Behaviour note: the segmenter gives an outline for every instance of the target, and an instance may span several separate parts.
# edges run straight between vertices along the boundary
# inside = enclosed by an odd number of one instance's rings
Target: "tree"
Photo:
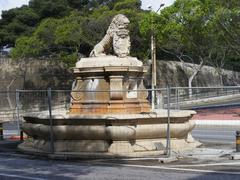
[[[76,12],[65,18],[61,19],[54,19],[52,18],[46,19],[40,24],[31,37],[22,37],[17,40],[15,48],[11,52],[13,57],[42,57],[40,56],[60,58],[60,59],[64,57],[66,61],[71,64],[71,60],[65,58],[68,57],[73,57],[72,55],[73,53],[77,54],[79,45],[82,35],[80,23],[82,18]],[[73,60],[76,61],[76,59]]]
[[[3,11],[2,15],[2,19],[0,19],[0,47],[2,46],[9,45],[14,46],[17,38],[21,36],[27,36],[31,35],[36,27],[40,22],[42,19],[51,17],[60,18],[69,15],[73,8],[68,4],[71,3],[66,0],[31,0],[29,3],[29,7],[25,5],[19,8],[14,8],[7,11]]]
[[[192,81],[197,75],[201,69],[205,64],[212,64],[213,58],[215,56],[219,62],[220,52],[224,51],[228,48],[221,46],[222,42],[221,37],[226,34],[223,31],[217,32],[218,27],[216,21],[220,18],[219,14],[216,10],[221,6],[214,1],[206,0],[205,1],[199,0],[176,0],[173,5],[162,10],[160,14],[153,13],[149,14],[145,14],[141,23],[141,30],[143,34],[147,35],[152,29],[156,35],[158,43],[157,44],[159,49],[163,52],[175,57],[182,62],[183,67],[188,66],[194,71],[188,72],[188,77],[189,95],[192,96]],[[190,62],[194,64],[191,65],[185,62]],[[216,55],[217,52],[219,55]]]
[[[41,19],[51,17],[58,18],[63,17],[69,14],[71,10],[71,8],[70,8],[67,0],[40,0],[42,1],[36,0],[30,0],[29,5],[29,7],[35,11],[40,17]]]
[[[35,37],[22,37],[18,39],[17,38],[16,44],[16,48],[14,48],[11,52],[11,56],[14,58],[23,58],[36,57],[40,56],[43,52],[42,52],[45,47],[43,42]]]
[[[9,45],[14,46],[16,38],[19,36],[24,35],[29,35],[33,32],[33,27],[38,23],[39,19],[38,15],[32,11],[33,10],[29,8],[26,6],[22,6],[24,7],[12,9],[8,11],[3,11],[2,15],[2,19],[0,19],[0,46]]]
[[[130,30],[132,45],[132,54],[141,57],[138,52],[144,52],[143,48],[145,47],[140,35],[138,21],[142,12],[140,8],[140,1],[136,0],[122,0],[115,3],[117,4],[110,4],[114,1],[103,1],[101,6],[88,12],[88,14],[82,16],[82,13],[78,11],[71,11],[70,15],[60,18],[45,18],[38,26],[30,37],[21,38],[15,42],[17,42],[15,47],[12,52],[12,57],[41,57],[41,56],[54,58],[62,60],[72,67],[77,60],[79,53],[83,56],[88,56],[94,45],[98,43],[104,36],[113,16],[120,13],[127,15],[131,21]],[[124,9],[119,8],[121,4]],[[95,2],[100,4],[100,0]],[[35,39],[37,43],[32,42]],[[114,8],[117,7],[118,11]],[[21,49],[25,49],[22,52]],[[138,6],[134,5],[138,4]]]
[[[217,38],[218,44],[215,46],[219,46],[222,51],[218,52],[219,56],[220,57],[224,57],[224,62],[225,67],[229,67],[230,64],[231,70],[239,70],[240,68],[239,63],[240,51],[240,2],[236,0],[231,0],[229,1],[225,0],[221,0],[223,1],[211,2],[213,3],[215,7],[215,11],[214,15],[212,19],[212,25],[213,33],[215,34],[215,38]],[[223,59],[219,58],[219,62],[223,61]],[[218,69],[219,64],[215,67]],[[220,55],[226,53],[224,52],[228,53],[225,55]]]

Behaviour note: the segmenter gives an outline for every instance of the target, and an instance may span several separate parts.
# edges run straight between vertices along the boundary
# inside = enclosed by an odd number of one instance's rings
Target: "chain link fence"
[[[179,110],[192,109],[197,111],[197,115],[193,117],[197,125],[192,134],[194,138],[204,143],[232,144],[228,147],[234,148],[235,132],[240,124],[239,111],[240,103],[240,87],[232,86],[234,87],[195,87],[190,89],[186,87],[169,87],[152,90],[150,89],[146,90],[148,94],[147,98],[152,106],[152,110],[161,109],[166,109],[168,114],[165,136],[165,142],[164,147],[158,146],[170,157],[171,149],[171,136],[170,132],[171,124],[170,114],[172,110]],[[0,133],[1,139],[11,138],[12,137],[21,135],[21,125],[24,116],[33,113],[49,115],[50,119],[49,124],[51,128],[54,124],[51,120],[51,116],[56,116],[68,114],[72,98],[72,91],[68,90],[27,90],[5,91],[0,92],[1,101],[0,102],[0,120],[2,127],[0,127]],[[107,93],[113,93],[116,91],[85,91],[84,93],[94,101],[95,98],[100,98]],[[51,147],[51,151],[54,152],[54,136],[52,131],[50,137]],[[133,124],[126,124],[126,127],[131,128]],[[150,131],[155,131],[154,127],[151,127]],[[222,125],[219,120],[225,120]],[[121,92],[125,94],[129,92]],[[118,149],[122,147],[114,147]],[[219,123],[218,127],[215,126]],[[127,149],[129,147],[123,147]]]
[[[236,147],[236,131],[239,131],[240,127],[240,86],[233,86],[231,87],[194,87],[190,92],[188,88],[178,87],[172,88],[175,93],[175,96],[172,92],[171,103],[171,107],[177,109],[190,109],[194,110],[198,113],[193,116],[192,120],[194,120],[197,126],[193,129],[192,134],[195,139],[203,143],[203,148],[209,147],[213,151],[211,152],[206,150],[206,154],[216,153],[221,150],[224,150],[221,152],[227,152],[234,151]]]

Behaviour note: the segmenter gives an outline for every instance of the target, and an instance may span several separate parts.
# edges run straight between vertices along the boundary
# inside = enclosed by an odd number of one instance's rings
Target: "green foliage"
[[[35,37],[20,37],[16,42],[16,47],[18,48],[14,48],[11,52],[12,57],[14,58],[18,58],[18,57],[22,58],[29,57],[37,57],[41,55],[42,51],[44,48],[44,43]]]
[[[39,21],[40,18],[37,13],[34,12],[34,10],[28,7],[23,7],[19,13],[17,13],[16,18],[17,20],[21,22],[25,25],[32,27],[36,25]]]
[[[0,47],[8,44],[13,46],[15,43],[16,38],[22,35],[29,35],[33,32],[33,27],[38,23],[39,19],[38,15],[31,9],[25,6],[22,6],[24,7],[12,9],[8,11],[3,11],[2,15],[2,19],[0,19]]]
[[[222,63],[220,57],[225,57],[225,61],[229,61],[234,56],[239,59],[239,46],[240,38],[239,40],[240,18],[240,3],[236,0],[227,1],[227,0],[220,1],[202,0],[176,0],[173,5],[162,10],[160,14],[152,12],[144,13],[140,25],[141,33],[146,37],[152,34],[156,35],[158,49],[160,49],[160,53],[164,53],[167,54],[168,58],[173,59],[173,57],[186,61],[190,61],[196,63],[203,61],[207,64],[213,65],[212,61],[217,59],[218,64]],[[231,54],[235,51],[235,55]]]
[[[58,59],[62,61],[69,67],[74,67],[77,59],[78,59],[78,55],[77,52],[70,54],[67,53],[63,51],[64,52],[59,53],[58,55]]]
[[[124,9],[140,9],[141,7],[141,1],[135,0],[123,0],[125,1],[120,1],[115,4],[114,6],[114,10],[118,10],[117,11]]]
[[[69,15],[76,9],[80,10],[87,9],[90,2],[89,0],[40,0],[42,1],[36,0],[30,0],[29,6],[23,6],[19,8],[11,9],[7,11],[3,11],[2,15],[2,19],[0,19],[0,47],[7,45],[15,46],[16,37],[17,38],[21,36],[28,36],[32,34],[34,30],[40,23],[40,22],[46,18],[62,18]]]
[[[142,49],[145,47],[140,34],[138,24],[141,13],[140,6],[138,6],[133,9],[133,5],[140,4],[140,1],[136,0],[117,1],[115,5],[112,1],[99,1],[91,1],[93,9],[83,16],[81,12],[73,10],[69,15],[62,18],[45,18],[38,26],[29,38],[22,38],[18,39],[15,47],[12,52],[13,57],[31,57],[41,56],[54,58],[64,60],[68,65],[72,65],[76,62],[78,53],[88,56],[94,45],[102,39],[105,34],[113,16],[120,13],[127,15],[131,22],[130,29],[133,51],[132,49],[132,54],[137,56],[141,55],[141,59],[144,55],[139,52],[146,52]],[[32,1],[30,3],[30,7],[41,6],[36,4],[43,2],[38,2]],[[119,6],[119,2],[122,6],[124,4],[125,9],[121,8],[117,11],[114,7]],[[32,41],[34,39],[41,45],[35,45]],[[95,5],[100,3],[104,4],[95,9]],[[32,47],[33,45],[39,49],[36,52]],[[81,1],[75,1],[76,4]],[[24,49],[24,51],[20,50]]]
[[[78,49],[79,43],[81,40],[82,33],[81,32],[81,17],[77,13],[73,12],[70,16],[62,19],[57,19],[49,18],[42,21],[40,25],[36,29],[31,37],[23,37],[18,39],[15,47],[12,51],[12,57],[16,58],[17,57],[37,57],[41,56],[54,57],[57,59],[61,58],[66,61],[67,64],[72,64],[71,61],[75,62],[77,60],[76,55]]]
[[[219,63],[222,56],[226,61],[235,66],[239,62],[240,52],[240,1],[238,0],[176,0],[172,6],[165,8],[159,13],[140,10],[141,0],[40,0],[30,0],[29,5],[3,12],[0,22],[0,47],[9,44],[15,47],[12,52],[12,57],[49,57],[64,60],[70,67],[78,59],[77,55],[88,56],[94,45],[101,40],[104,35],[113,16],[120,13],[125,14],[130,20],[131,51],[131,55],[143,60],[149,58],[150,36],[152,34],[156,37],[157,45],[157,53],[158,59],[173,59],[180,58],[185,61],[190,61],[196,63],[204,60],[207,64]]]
[[[68,15],[71,9],[69,6],[68,1],[66,0],[40,0],[42,1],[36,0],[31,0],[29,3],[29,7],[33,9],[41,18],[41,19],[49,17],[53,17],[57,18],[62,17]]]

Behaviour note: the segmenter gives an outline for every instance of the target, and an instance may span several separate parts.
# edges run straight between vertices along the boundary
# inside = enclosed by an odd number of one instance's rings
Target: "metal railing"
[[[43,112],[49,115],[50,119],[49,126],[50,124],[50,136],[51,152],[54,153],[54,145],[53,124],[52,115],[62,114],[68,112],[71,102],[71,92],[75,92],[70,90],[53,90],[50,89],[46,90],[27,90],[5,91],[0,92],[1,99],[0,108],[0,122],[12,121],[17,123],[17,131],[16,135],[21,135],[20,128],[23,121],[23,116],[29,113]],[[167,122],[166,143],[166,147],[165,151],[167,156],[171,155],[171,137],[170,131],[171,127],[170,118],[170,111],[174,109],[174,110],[190,108],[194,106],[210,105],[219,102],[220,105],[228,100],[233,101],[231,100],[237,101],[237,98],[240,98],[240,86],[231,86],[229,87],[193,87],[191,96],[189,93],[189,88],[185,87],[171,87],[155,89],[139,90],[132,90],[137,92],[144,91],[148,91],[148,97],[147,97],[150,102],[153,100],[154,108],[152,109],[167,109],[167,113],[168,117]],[[92,93],[96,94],[115,92],[113,91],[80,91],[82,92],[91,94]],[[156,97],[154,99],[151,96],[153,90]],[[126,93],[129,91],[122,91],[121,92]]]

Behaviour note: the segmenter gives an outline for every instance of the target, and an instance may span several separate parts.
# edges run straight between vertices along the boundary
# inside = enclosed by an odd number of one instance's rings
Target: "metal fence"
[[[171,150],[170,133],[171,123],[170,114],[172,110],[193,109],[197,111],[200,115],[195,118],[197,125],[196,129],[193,131],[193,135],[196,139],[206,143],[220,143],[221,139],[217,139],[217,136],[226,136],[226,141],[232,145],[233,147],[235,135],[235,131],[238,130],[238,123],[239,117],[234,118],[235,122],[230,127],[232,119],[228,119],[229,123],[223,124],[223,126],[219,126],[219,129],[214,129],[210,122],[211,122],[217,119],[205,119],[207,120],[202,119],[204,114],[210,114],[218,108],[219,109],[218,113],[229,112],[231,108],[236,108],[240,107],[240,87],[232,86],[230,87],[194,87],[190,89],[187,87],[171,87],[156,89],[147,89],[148,95],[148,99],[152,107],[152,110],[159,109],[166,109],[168,113],[165,149],[163,149],[169,157],[170,156]],[[49,115],[51,120],[51,116],[65,114],[69,111],[71,100],[71,90],[53,90],[49,89],[47,90],[27,90],[5,91],[0,92],[1,101],[0,102],[0,122],[12,122],[5,125],[3,125],[3,135],[0,133],[1,138],[7,138],[21,135],[21,124],[25,115],[31,113],[41,113]],[[104,93],[112,93],[109,91],[87,91],[83,92],[86,93],[94,99],[98,96],[100,96]],[[51,134],[50,139],[52,145],[55,138]],[[210,136],[216,136],[214,140],[214,138],[205,137],[208,132]],[[53,127],[53,122],[49,121],[50,127]],[[240,112],[236,111],[236,116],[239,116]],[[216,131],[221,134],[216,135]],[[54,151],[54,147],[52,147],[52,151]],[[137,90],[138,92],[143,90]],[[201,122],[207,122],[205,124]]]
[[[207,151],[205,152],[207,155],[216,153],[221,150],[224,150],[221,152],[229,152],[234,150],[236,145],[236,131],[239,131],[240,127],[240,86],[234,86],[230,87],[196,87],[192,88],[192,94],[189,93],[189,88],[183,87],[173,87],[170,99],[170,105],[171,109],[191,109],[196,111],[197,113],[192,119],[195,121],[196,125],[192,132],[192,136],[197,140],[203,143],[203,148],[209,147],[208,148],[212,149],[212,152]],[[165,98],[165,105],[166,103],[166,96]]]

